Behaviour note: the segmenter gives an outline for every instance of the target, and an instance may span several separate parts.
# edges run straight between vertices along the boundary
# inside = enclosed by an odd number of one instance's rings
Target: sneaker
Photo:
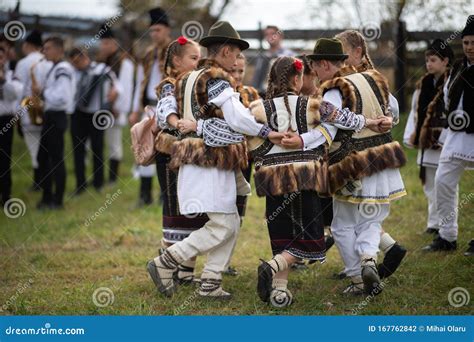
[[[452,251],[457,249],[457,243],[456,241],[450,242],[444,239],[439,236],[437,236],[430,245],[428,245],[422,248],[422,251],[428,252],[445,251]]]
[[[170,268],[165,266],[161,260],[162,256],[151,260],[147,264],[147,268],[148,272],[159,292],[163,294],[168,297],[171,297],[176,290],[176,287],[174,281],[174,273],[176,272],[176,268]]]
[[[382,263],[378,265],[378,272],[381,279],[386,278],[392,275],[397,269],[401,263],[407,252],[405,248],[397,243],[395,243],[385,255]]]

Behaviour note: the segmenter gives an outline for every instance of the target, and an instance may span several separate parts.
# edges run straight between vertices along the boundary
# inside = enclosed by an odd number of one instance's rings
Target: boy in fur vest
[[[333,196],[334,219],[331,225],[333,236],[345,264],[347,276],[351,278],[351,283],[342,294],[379,294],[382,288],[376,262],[378,253],[383,220],[388,216],[391,201],[404,196],[406,192],[398,168],[404,165],[406,161],[403,151],[399,144],[391,139],[392,116],[386,116],[389,108],[398,108],[398,104],[389,99],[388,84],[385,78],[375,70],[369,70],[359,73],[353,68],[342,69],[343,63],[349,55],[343,53],[342,43],[337,39],[318,39],[313,54],[307,57],[313,60],[313,66],[322,84],[323,98],[340,108],[346,107],[355,112],[360,112],[367,118],[385,117],[382,123],[384,133],[378,133],[364,129],[355,132],[338,130],[334,127],[329,127],[326,133],[332,141],[329,157],[329,191]],[[304,141],[305,145],[311,141],[311,137]]]
[[[454,63],[448,79],[443,88],[444,101],[447,112],[447,127],[442,132],[440,138],[443,144],[438,167],[435,177],[436,201],[438,215],[441,220],[440,224],[439,235],[435,237],[432,243],[422,249],[429,252],[440,251],[451,251],[457,249],[458,222],[457,191],[460,179],[465,169],[474,167],[474,54],[474,15],[470,15],[467,20],[466,26],[462,32],[462,44],[465,58]]]
[[[177,79],[175,92],[176,100],[176,113],[181,119],[178,126],[182,135],[172,146],[170,167],[179,168],[178,179],[178,198],[180,210],[183,215],[192,215],[205,212],[210,219],[203,227],[192,233],[185,239],[166,249],[161,256],[156,257],[148,262],[147,269],[158,290],[167,296],[171,296],[175,292],[176,288],[173,276],[179,264],[200,254],[207,254],[208,258],[203,270],[199,292],[199,296],[226,299],[232,296],[221,287],[222,273],[225,269],[232,253],[240,223],[236,203],[237,189],[236,174],[241,175],[240,169],[248,167],[247,150],[243,134],[271,139],[279,143],[284,134],[272,132],[268,126],[256,122],[239,100],[239,93],[235,92],[234,81],[228,72],[232,70],[238,55],[249,46],[228,22],[219,21],[210,28],[209,35],[201,39],[200,45],[207,48],[209,59],[203,60],[199,70],[183,74]],[[206,127],[203,123],[204,118],[222,128],[218,135],[205,143],[201,136]]]
[[[454,54],[450,47],[440,39],[436,39],[425,52],[425,58],[427,73],[417,82],[417,86],[412,98],[412,105],[404,135],[404,143],[409,147],[418,149],[418,155],[417,162],[420,167],[420,177],[425,195],[428,201],[428,216],[426,232],[430,234],[434,234],[438,233],[440,223],[440,219],[437,213],[434,183],[436,170],[438,166],[439,158],[441,151],[441,146],[438,141],[439,136],[446,123],[444,104],[442,90],[445,82],[449,74],[449,66],[452,61]]]

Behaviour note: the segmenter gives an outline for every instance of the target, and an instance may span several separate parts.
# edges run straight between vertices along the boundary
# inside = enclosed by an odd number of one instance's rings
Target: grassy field
[[[461,307],[450,306],[447,295],[454,287],[463,287],[474,297],[473,259],[462,256],[469,240],[474,237],[474,205],[472,198],[474,187],[474,172],[465,172],[461,182],[459,219],[460,226],[459,249],[453,253],[424,254],[420,249],[432,239],[424,233],[426,218],[426,202],[418,176],[415,151],[408,151],[409,164],[401,170],[409,195],[393,204],[389,217],[383,227],[408,249],[408,253],[398,272],[387,280],[384,293],[376,298],[344,298],[340,294],[347,282],[331,279],[332,274],[342,269],[342,263],[336,248],[331,249],[326,263],[312,265],[307,271],[291,273],[289,287],[297,301],[288,309],[277,310],[261,302],[256,295],[256,268],[260,258],[269,258],[271,254],[264,216],[264,200],[254,195],[250,197],[247,212],[232,263],[240,273],[238,277],[224,277],[224,287],[234,295],[233,301],[225,302],[206,301],[197,297],[193,287],[181,287],[173,299],[165,299],[157,293],[145,269],[146,261],[157,254],[161,233],[161,210],[157,204],[145,209],[134,209],[138,192],[138,181],[132,178],[132,159],[128,134],[124,145],[126,156],[118,184],[99,193],[91,190],[76,198],[70,198],[74,185],[72,153],[68,131],[66,153],[68,175],[65,210],[56,212],[39,212],[34,208],[41,195],[26,190],[31,184],[30,159],[23,142],[16,134],[14,143],[13,168],[13,197],[21,199],[25,205],[19,218],[7,218],[3,212],[0,217],[0,315],[73,315],[264,315],[272,314],[295,315],[404,315],[441,314],[456,315],[474,313],[473,301]],[[402,126],[393,133],[400,140]],[[158,186],[155,178],[154,185],[156,199]],[[199,258],[199,270],[204,258]]]

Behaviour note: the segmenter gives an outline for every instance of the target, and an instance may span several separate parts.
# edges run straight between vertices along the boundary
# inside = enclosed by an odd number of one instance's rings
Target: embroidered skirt
[[[169,158],[166,154],[158,153],[156,160],[157,173],[161,191],[163,203],[162,225],[163,227],[163,238],[166,243],[173,244],[183,240],[189,236],[194,231],[204,226],[209,219],[206,214],[180,215],[177,193],[177,172],[170,170],[168,166]]]
[[[325,246],[323,216],[320,199],[315,191],[302,191],[278,196],[266,196],[266,217],[271,243],[273,255],[286,251],[297,258],[312,260],[324,261],[326,249]]]

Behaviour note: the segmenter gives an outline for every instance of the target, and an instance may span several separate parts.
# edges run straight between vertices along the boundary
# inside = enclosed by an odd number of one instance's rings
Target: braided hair
[[[341,40],[345,46],[349,46],[353,49],[361,46],[362,52],[362,58],[368,65],[370,69],[375,69],[372,61],[369,55],[368,51],[368,47],[365,39],[363,35],[359,31],[353,30],[346,30],[336,35],[335,37]]]
[[[176,68],[173,64],[173,57],[176,56],[182,57],[187,46],[192,45],[197,45],[194,41],[183,37],[179,37],[179,38],[171,42],[168,46],[166,50],[164,61],[164,76],[169,77],[176,78],[179,74]]]
[[[288,98],[288,92],[295,91],[290,83],[291,78],[298,75],[302,75],[303,71],[303,63],[298,59],[291,57],[283,56],[277,58],[272,65],[269,75],[266,96],[266,100],[280,96],[283,96],[285,106],[289,114],[291,115],[291,110]],[[299,71],[297,67],[298,61],[300,66]]]

